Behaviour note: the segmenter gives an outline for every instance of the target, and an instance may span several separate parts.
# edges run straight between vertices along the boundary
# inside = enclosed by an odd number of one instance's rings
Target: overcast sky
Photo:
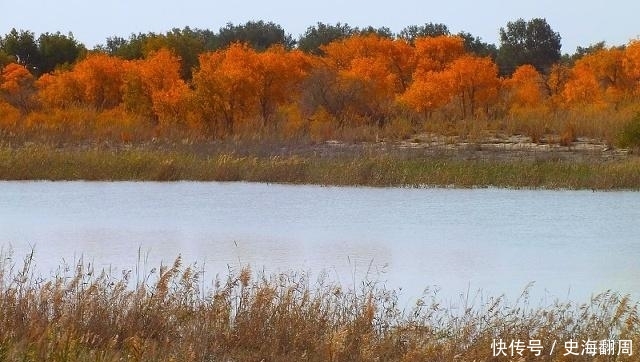
[[[12,28],[30,30],[36,33],[60,31],[64,33],[73,32],[76,38],[90,48],[105,41],[107,37],[115,35],[127,37],[132,33],[153,31],[164,32],[175,27],[207,28],[217,30],[228,22],[243,23],[249,20],[263,20],[278,23],[296,38],[309,26],[319,21],[327,23],[345,22],[353,26],[387,26],[396,33],[408,25],[430,22],[445,23],[453,33],[464,30],[498,45],[498,30],[509,21],[519,18],[529,19],[536,17],[546,18],[553,29],[562,35],[563,53],[573,53],[578,45],[585,46],[604,40],[609,45],[621,45],[640,35],[640,1],[603,0],[531,0],[527,1],[473,0],[420,1],[414,0],[358,0],[354,1],[320,0],[309,2],[286,0],[245,0],[241,2],[193,0],[107,0],[98,2],[87,0],[0,0],[0,33],[5,34]]]

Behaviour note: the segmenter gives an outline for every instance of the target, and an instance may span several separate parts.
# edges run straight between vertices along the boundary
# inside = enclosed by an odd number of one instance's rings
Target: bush
[[[21,117],[20,110],[8,103],[0,100],[0,131],[10,131],[15,129],[18,124]]]
[[[630,121],[623,127],[622,131],[619,136],[618,146],[625,148],[640,148],[640,112]]]
[[[408,139],[414,132],[410,121],[404,118],[395,118],[385,126],[384,133],[386,136],[396,140],[401,139]]]

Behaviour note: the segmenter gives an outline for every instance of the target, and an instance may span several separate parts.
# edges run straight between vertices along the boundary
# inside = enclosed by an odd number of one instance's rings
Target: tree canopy
[[[404,28],[398,35],[398,37],[406,40],[412,43],[416,38],[423,37],[434,37],[447,35],[451,34],[448,28],[445,24],[437,23],[426,23],[423,25],[411,25]]]
[[[37,66],[39,75],[53,71],[56,67],[64,65],[70,65],[86,53],[85,47],[76,40],[71,33],[66,36],[58,32],[55,33],[43,33],[38,39],[38,44],[40,56],[40,64]]]
[[[6,36],[0,39],[0,53],[5,53],[4,57],[10,56],[14,58],[17,63],[22,65],[35,75],[41,75],[52,71],[59,66],[72,64],[78,59],[86,53],[86,48],[76,40],[72,34],[64,35],[59,32],[53,33],[45,33],[36,38],[34,32],[12,29]]]
[[[33,32],[22,30],[18,31],[14,28],[0,40],[0,46],[7,55],[14,57],[17,63],[24,66],[31,71],[35,73],[40,61],[40,55],[37,42]]]
[[[562,142],[571,143],[576,134],[612,138],[614,123],[598,126],[603,118],[637,111],[640,100],[640,41],[633,41],[624,46],[606,47],[602,42],[578,50],[573,61],[559,62],[559,36],[542,20],[512,22],[503,31],[505,39],[495,61],[496,47],[468,33],[436,35],[449,30],[436,24],[412,28],[412,35],[394,36],[388,28],[353,28],[346,24],[327,25],[320,23],[308,29],[297,48],[280,27],[272,23],[229,25],[219,33],[186,27],[159,34],[154,32],[107,39],[107,44],[88,52],[70,34],[46,33],[37,37],[31,32],[14,30],[0,39],[0,135],[56,134],[83,137],[134,139],[190,137],[210,139],[251,136],[306,137],[315,141],[329,139],[339,133],[352,134],[357,138],[387,131],[401,138],[416,132],[475,132],[485,125],[507,132],[519,132],[539,141],[548,132],[562,133]],[[557,118],[568,113],[566,122]]]
[[[554,31],[545,19],[535,18],[528,21],[521,19],[512,22],[508,22],[505,28],[500,28],[500,47],[498,52],[497,61],[502,75],[511,75],[519,66],[527,64],[533,65],[539,72],[548,73],[552,65],[558,62],[561,57],[561,38],[560,34]]]
[[[373,34],[385,38],[393,38],[395,34],[387,27],[382,27],[378,28],[371,26],[360,28],[356,27],[352,27],[347,24],[338,23],[334,25],[319,22],[315,25],[307,28],[304,34],[301,35],[297,43],[298,49],[310,54],[319,55],[323,55],[322,47],[328,44],[351,36],[360,35],[368,35]]]
[[[304,34],[299,37],[298,44],[298,48],[305,52],[315,54],[321,54],[320,48],[324,45],[328,44],[334,41],[342,39],[354,34],[354,29],[347,24],[338,23],[334,25],[318,22],[316,25],[308,27]]]
[[[286,49],[291,49],[296,45],[291,35],[285,33],[285,30],[279,25],[272,22],[257,21],[250,21],[244,24],[236,25],[229,23],[224,27],[220,29],[216,37],[216,41],[215,48],[224,48],[236,42],[246,43],[254,49],[259,51],[263,51],[276,44],[282,45]]]

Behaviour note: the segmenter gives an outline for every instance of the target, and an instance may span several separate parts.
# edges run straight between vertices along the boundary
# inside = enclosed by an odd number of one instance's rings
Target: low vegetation
[[[564,356],[563,341],[631,340],[637,344],[640,340],[639,304],[628,297],[609,292],[595,296],[585,304],[557,301],[549,305],[535,306],[530,303],[527,289],[517,301],[509,303],[502,297],[490,298],[480,302],[460,301],[459,305],[446,306],[439,301],[436,293],[427,292],[412,308],[400,308],[396,293],[375,282],[365,282],[351,289],[338,285],[321,276],[315,279],[305,274],[287,273],[276,275],[254,274],[247,268],[219,277],[209,286],[196,266],[183,266],[180,257],[171,265],[160,266],[145,275],[100,271],[82,263],[61,267],[55,276],[43,278],[36,274],[31,253],[20,266],[4,255],[0,270],[0,361],[361,361],[508,361],[508,357],[494,357],[493,340],[540,340],[546,352],[536,359],[526,350],[521,361],[610,361],[609,356]],[[635,361],[637,356],[615,355],[615,361]],[[549,353],[553,341],[559,343],[555,353]]]
[[[633,148],[638,149],[640,148],[640,114],[639,114],[627,123],[624,127],[620,135],[619,144],[625,147]]]
[[[344,151],[345,145],[323,145],[297,149],[275,146],[212,144],[213,145],[159,146],[148,145],[122,148],[92,147],[56,148],[51,146],[29,145],[18,147],[0,146],[0,180],[113,180],[172,181],[184,180],[205,181],[236,181],[357,186],[444,187],[487,187],[567,189],[640,189],[640,158],[629,156],[609,159],[593,157],[562,159],[562,154],[546,153],[502,158],[501,153],[479,150],[433,153],[429,149],[413,151],[362,146]]]

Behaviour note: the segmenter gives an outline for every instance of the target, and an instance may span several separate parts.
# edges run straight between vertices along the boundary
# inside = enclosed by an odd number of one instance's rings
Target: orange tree
[[[453,80],[449,74],[444,72],[453,61],[464,54],[464,43],[462,38],[443,35],[435,37],[425,37],[414,39],[415,49],[413,59],[414,71],[412,75],[412,82],[398,99],[402,103],[414,110],[423,114],[428,120],[432,113],[449,103],[454,95]]]
[[[214,52],[201,54],[199,58],[200,68],[193,74],[193,80],[201,117],[214,137],[222,137],[233,134],[240,122],[257,109],[256,95],[257,83],[254,72],[257,62],[257,55],[255,51],[244,44],[236,43],[226,49]]]
[[[215,137],[229,135],[240,132],[248,132],[263,131],[273,123],[274,116],[278,108],[292,101],[302,80],[306,75],[310,65],[309,57],[298,51],[286,51],[282,46],[276,45],[263,52],[258,52],[245,44],[235,43],[225,49],[200,55],[200,67],[194,74],[193,82],[195,87],[195,94],[202,119]]]
[[[35,90],[35,80],[31,73],[27,70],[25,66],[14,63],[10,63],[1,70],[0,77],[0,99],[2,99],[14,107],[19,109],[24,113],[28,112],[33,105],[33,98]]]
[[[640,40],[634,40],[629,43],[625,49],[624,59],[623,60],[623,65],[626,73],[629,78],[629,85],[633,92],[637,95],[637,93],[640,89]]]
[[[83,103],[93,106],[96,110],[101,110],[113,108],[119,105],[122,100],[122,89],[124,77],[125,61],[119,58],[99,53],[89,55],[86,59],[81,61],[74,67],[73,72],[82,89],[81,99]]]
[[[263,129],[272,125],[274,116],[279,107],[295,100],[295,95],[302,81],[307,75],[311,65],[309,57],[300,51],[286,51],[282,45],[276,45],[271,47],[264,52],[258,53],[254,70],[254,74],[258,107],[258,115]]]
[[[316,88],[313,98],[315,109],[321,108],[329,112],[342,127],[346,120],[357,123],[364,122],[382,126],[391,114],[396,96],[407,89],[415,66],[414,49],[405,40],[395,40],[373,34],[357,35],[321,46],[324,57],[317,62],[315,77],[309,85]]]
[[[537,107],[543,103],[545,96],[545,82],[541,74],[531,65],[522,65],[516,69],[510,78],[504,82],[508,92],[508,108],[513,111],[529,108],[533,108]]]
[[[416,64],[413,76],[413,82],[406,92],[399,97],[400,101],[418,112],[424,113],[427,119],[434,112],[453,102],[459,110],[460,118],[477,116],[479,105],[488,106],[497,100],[499,83],[496,66],[490,58],[482,58],[465,54],[463,39],[458,37],[444,36],[429,38],[420,38],[415,41],[415,52]]]
[[[479,116],[482,111],[486,111],[490,105],[495,104],[498,96],[499,84],[498,69],[495,63],[489,58],[466,55],[457,59],[445,70],[445,74],[451,79],[452,89],[460,107],[460,114],[462,119]]]
[[[127,64],[123,85],[123,102],[125,109],[138,115],[158,121],[163,129],[171,125],[175,125],[186,117],[185,109],[189,91],[188,87],[181,77],[181,60],[167,49],[163,48],[150,54],[144,60],[132,61]]]

